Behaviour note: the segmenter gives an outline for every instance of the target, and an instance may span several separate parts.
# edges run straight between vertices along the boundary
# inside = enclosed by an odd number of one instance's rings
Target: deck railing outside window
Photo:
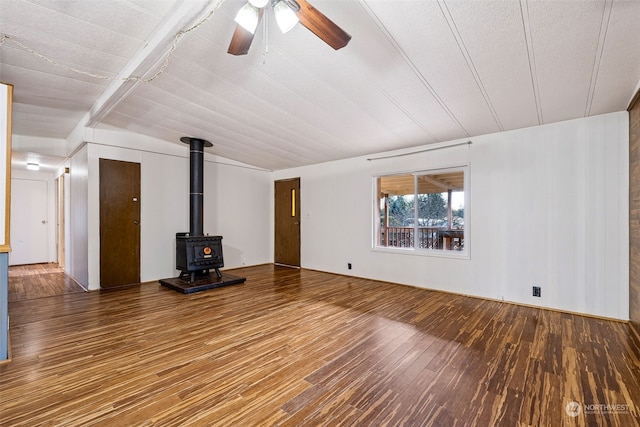
[[[446,228],[440,227],[417,227],[417,246],[416,243],[416,228],[412,227],[380,227],[380,245],[388,247],[407,248],[434,249],[444,249],[461,250],[464,246],[464,237],[442,238],[442,234],[446,233]],[[464,230],[460,230],[460,235]]]

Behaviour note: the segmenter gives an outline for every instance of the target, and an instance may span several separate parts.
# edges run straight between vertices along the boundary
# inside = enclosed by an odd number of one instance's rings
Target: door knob
[[[138,220],[134,220],[134,224],[137,225],[139,224],[139,221]]]
[[[46,224],[46,220],[43,219],[41,222],[43,223],[41,224]]]

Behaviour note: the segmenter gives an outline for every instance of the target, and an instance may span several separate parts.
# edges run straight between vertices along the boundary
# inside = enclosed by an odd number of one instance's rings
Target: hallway
[[[64,295],[84,292],[84,290],[79,284],[69,277],[59,265],[55,263],[49,263],[45,264],[36,264],[13,266],[9,266],[8,297],[8,301],[11,302]]]

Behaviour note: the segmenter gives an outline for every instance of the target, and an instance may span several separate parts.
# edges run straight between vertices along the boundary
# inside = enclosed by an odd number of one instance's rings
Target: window
[[[458,168],[381,176],[376,178],[375,237],[376,247],[401,248],[425,251],[465,251],[465,167]]]

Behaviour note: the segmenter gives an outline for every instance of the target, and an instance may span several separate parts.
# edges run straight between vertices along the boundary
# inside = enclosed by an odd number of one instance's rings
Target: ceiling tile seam
[[[363,8],[385,36],[392,46],[400,55],[404,61],[418,78],[421,82],[447,114],[459,127],[464,133],[467,138],[471,136],[461,123],[430,84],[424,75],[419,70],[417,66],[411,61],[409,57],[382,22],[380,19],[367,4],[367,0],[359,0]]]
[[[531,23],[529,17],[529,12],[527,0],[520,0],[519,5],[521,14],[523,30],[524,35],[527,47],[527,53],[532,86],[538,119],[538,124],[541,125],[544,123],[543,114],[540,96],[540,92],[535,56],[531,30]]]
[[[438,0],[438,4],[444,16],[450,30],[452,34],[469,69],[472,74],[477,85],[500,131],[504,131],[504,127],[501,122],[496,110],[478,72],[474,62],[458,29],[454,19],[444,0]]]
[[[584,116],[587,117],[591,114],[592,105],[595,92],[597,85],[599,70],[601,65],[610,19],[613,6],[612,0],[605,0],[603,9],[598,41],[595,53],[587,101],[586,103]]]

